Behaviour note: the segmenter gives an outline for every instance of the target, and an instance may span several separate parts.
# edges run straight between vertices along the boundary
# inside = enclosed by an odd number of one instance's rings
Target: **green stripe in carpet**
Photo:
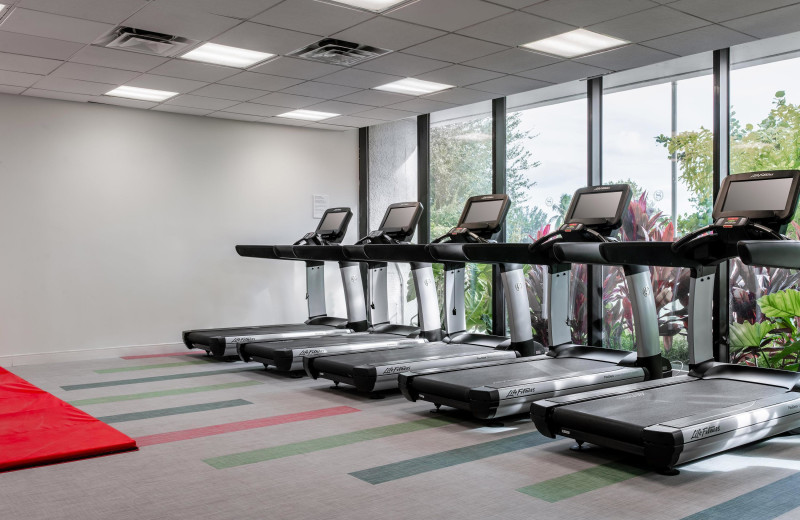
[[[611,462],[542,482],[518,489],[522,493],[553,503],[624,481],[650,472],[647,468],[633,466],[619,462]]]
[[[135,384],[164,381],[217,375],[228,374],[233,374],[241,372],[253,372],[262,371],[261,369],[257,370],[250,368],[237,368],[239,369],[220,370],[196,372],[143,378],[111,381],[62,386],[61,388],[66,391],[107,387]]]
[[[96,418],[106,423],[114,423],[161,417],[184,414],[228,408],[252,404],[251,402],[240,399],[216,402],[185,406],[161,409],[100,417]]]
[[[93,372],[100,374],[125,372],[154,369],[178,367],[185,366],[203,364],[209,364],[205,361],[200,360],[198,361],[192,361],[169,363],[133,366],[96,370]]]
[[[537,432],[533,432],[500,439],[420,457],[354,472],[349,475],[374,485],[479,460],[490,457],[538,446],[556,440],[545,437]]]
[[[797,490],[800,486],[800,472],[722,503],[684,518],[683,520],[770,520],[783,515],[800,507],[800,494]],[[792,518],[800,518],[800,514],[795,514]]]
[[[264,384],[259,381],[243,381],[238,382],[187,388],[182,388],[133,394],[119,395],[70,401],[73,406],[79,406],[108,403],[160,397],[220,390]]]
[[[445,418],[427,418],[425,419],[373,428],[300,442],[217,457],[203,460],[208,464],[217,469],[224,469],[297,455],[339,447],[360,442],[383,438],[427,429],[440,427],[456,423],[457,421]]]

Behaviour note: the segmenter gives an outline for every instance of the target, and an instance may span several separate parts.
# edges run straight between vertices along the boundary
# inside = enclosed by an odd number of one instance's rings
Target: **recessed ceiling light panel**
[[[247,68],[258,63],[275,56],[274,54],[244,49],[212,43],[206,43],[180,56],[185,59],[226,66],[241,68]]]
[[[155,102],[161,102],[179,94],[174,92],[156,90],[136,87],[125,86],[121,86],[106,93],[105,95],[109,96]]]
[[[410,78],[404,79],[373,88],[376,90],[386,91],[396,93],[418,96],[446,90],[455,86]]]
[[[323,112],[308,110],[294,110],[283,114],[279,114],[277,117],[296,119],[311,121],[318,121],[335,117],[341,114]]]
[[[577,29],[572,31],[544,39],[522,45],[522,47],[536,51],[565,58],[572,58],[586,55],[628,44],[630,42],[582,29]]]
[[[325,3],[338,4],[354,7],[375,12],[381,12],[400,4],[406,3],[410,0],[317,0]]]

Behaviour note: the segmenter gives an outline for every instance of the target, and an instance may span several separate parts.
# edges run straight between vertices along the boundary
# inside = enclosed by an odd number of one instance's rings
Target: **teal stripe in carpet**
[[[62,386],[61,388],[66,391],[99,388],[135,384],[164,381],[191,378],[243,372],[256,372],[262,370],[255,370],[252,368],[237,368],[239,369],[220,370],[196,372],[161,376],[157,376],[142,378],[90,383]]]
[[[114,395],[80,400],[70,401],[73,406],[80,406],[134,400],[162,397],[203,392],[251,386],[263,384],[258,381],[241,381],[236,382],[196,387],[183,388],[123,395]]]
[[[251,402],[240,399],[177,407],[130,413],[100,417],[96,418],[106,423],[114,423],[131,421],[191,413],[221,409],[252,404]]]
[[[683,520],[770,520],[800,508],[800,472],[755,490],[684,518]],[[800,519],[800,512],[793,516]]]
[[[194,365],[203,364],[210,364],[206,361],[202,360],[197,360],[195,361],[191,361],[168,363],[146,365],[142,365],[95,370],[94,372],[100,374],[124,372],[147,370],[154,369],[169,368]]]
[[[541,445],[556,440],[545,437],[537,432],[533,432],[500,439],[420,457],[354,472],[349,474],[368,483],[375,485],[449,467]]]

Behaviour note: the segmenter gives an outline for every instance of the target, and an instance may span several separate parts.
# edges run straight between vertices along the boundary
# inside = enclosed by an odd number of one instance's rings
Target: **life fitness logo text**
[[[299,352],[300,357],[301,356],[307,356],[324,353],[328,352],[324,349],[304,349]]]
[[[751,175],[751,178],[767,177],[771,177],[774,176],[774,173],[759,173]]]
[[[404,372],[407,372],[411,370],[411,366],[398,366],[396,367],[389,367],[384,370],[383,374],[392,374]]]
[[[523,387],[525,388],[514,389],[510,390],[507,395],[506,398],[520,397],[528,395],[533,394],[535,387]]]
[[[694,430],[691,437],[692,440],[699,439],[703,438],[709,435],[719,432],[722,428],[719,426],[710,426],[703,428]]]
[[[252,337],[236,337],[231,340],[231,343],[237,344],[239,343],[243,343],[254,342],[256,338]]]

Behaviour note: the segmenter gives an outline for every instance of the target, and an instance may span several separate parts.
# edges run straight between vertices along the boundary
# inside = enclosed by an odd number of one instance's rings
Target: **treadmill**
[[[372,348],[417,345],[442,338],[441,323],[438,314],[429,319],[421,318],[419,327],[389,323],[387,287],[387,263],[369,260],[363,253],[366,244],[387,244],[402,245],[412,238],[423,210],[422,204],[415,202],[390,204],[377,231],[371,232],[354,246],[330,247],[315,245],[297,245],[291,249],[296,258],[308,261],[335,261],[352,266],[360,272],[360,264],[367,264],[368,276],[368,303],[363,299],[349,302],[357,307],[352,312],[368,310],[370,326],[367,332],[325,337],[309,337],[276,341],[262,341],[239,343],[238,354],[242,360],[260,362],[267,368],[271,366],[281,372],[294,372],[303,369],[303,361],[306,356],[338,352],[350,352]],[[418,306],[436,305],[436,288],[431,285],[427,290],[419,292]],[[429,264],[412,269],[412,278],[432,277]],[[361,284],[361,276],[345,281],[350,284]]]
[[[308,319],[303,323],[192,330],[184,331],[182,335],[184,344],[190,349],[202,349],[214,357],[223,358],[237,356],[237,345],[246,342],[306,337],[314,337],[345,334],[366,329],[367,325],[366,317],[352,316],[346,319],[327,316],[325,297],[324,262],[316,260],[302,260],[295,257],[290,245],[235,246],[240,256],[270,259],[304,261],[306,265],[306,275]],[[352,216],[351,209],[344,207],[326,209],[316,230],[303,236],[295,245],[308,244],[337,248],[345,234]],[[363,299],[363,288],[350,285],[346,282],[353,274],[351,268],[343,267],[342,272],[346,300]]]
[[[536,402],[531,407],[532,418],[538,430],[549,438],[559,435],[643,456],[650,467],[666,473],[674,473],[674,466],[800,427],[800,377],[797,373],[718,362],[713,360],[712,311],[714,276],[717,265],[741,253],[745,262],[798,268],[799,244],[781,235],[795,212],[800,188],[800,171],[773,171],[733,175],[725,178],[713,212],[714,224],[690,233],[673,244],[653,242],[629,243],[633,248],[624,248],[619,244],[602,244],[599,252],[610,262],[626,262],[633,258],[644,264],[683,267],[691,269],[688,335],[690,360],[688,375]]]
[[[475,418],[487,420],[527,412],[533,400],[669,376],[671,372],[661,360],[656,309],[648,267],[627,264],[624,268],[627,283],[634,298],[632,303],[637,352],[619,350],[573,344],[568,323],[569,305],[570,264],[554,256],[554,249],[560,244],[587,245],[591,247],[609,240],[609,236],[620,227],[631,197],[631,188],[625,184],[578,189],[575,193],[562,226],[555,232],[541,238],[532,244],[486,244],[464,245],[464,251],[471,261],[491,263],[510,261],[548,266],[548,282],[545,299],[548,312],[548,351],[546,355],[483,363],[457,367],[422,370],[402,374],[399,378],[400,389],[407,399],[432,402],[438,408],[445,405],[470,412]],[[596,257],[585,256],[572,261],[583,263],[598,261]],[[524,318],[529,331],[531,327],[528,315]]]
[[[465,205],[457,226],[429,245],[366,245],[363,250],[367,257],[381,261],[406,261],[416,263],[440,262],[444,264],[445,276],[445,320],[448,337],[443,341],[408,347],[382,348],[347,354],[320,354],[306,357],[304,365],[307,373],[315,379],[320,377],[353,386],[359,391],[371,393],[396,388],[399,373],[420,368],[450,366],[496,359],[515,359],[519,354],[519,350],[533,352],[536,347],[530,326],[518,336],[519,328],[512,325],[512,338],[466,332],[464,291],[466,258],[461,248],[470,243],[484,243],[491,239],[501,228],[510,204],[507,194],[470,197]],[[512,319],[521,315],[527,316],[529,309],[526,292],[516,291],[517,297],[506,299]],[[515,287],[524,287],[524,276],[521,266],[503,272],[503,283],[507,293]],[[422,285],[432,284],[432,278],[422,280]],[[426,311],[438,313],[438,308]]]

